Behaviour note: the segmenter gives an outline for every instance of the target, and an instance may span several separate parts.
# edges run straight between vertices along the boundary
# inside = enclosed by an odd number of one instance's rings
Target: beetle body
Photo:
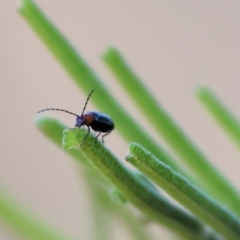
[[[92,90],[89,95],[86,102],[81,115],[76,114],[63,109],[53,108],[49,108],[38,111],[38,113],[45,111],[51,110],[62,111],[68,113],[77,117],[76,120],[75,128],[79,128],[85,125],[87,126],[88,130],[88,132],[83,139],[81,143],[81,147],[86,138],[90,132],[90,127],[96,132],[100,132],[96,135],[96,139],[101,133],[106,133],[102,136],[102,140],[103,144],[104,142],[103,138],[107,135],[111,133],[111,132],[114,128],[114,124],[111,118],[107,115],[103,113],[92,111],[90,111],[84,114],[85,109],[89,99],[93,91],[94,90]]]
[[[114,124],[112,120],[108,115],[98,112],[91,111],[89,112],[80,117],[77,117],[75,127],[80,127],[83,125],[90,126],[94,131],[98,132],[102,132],[104,133],[112,131],[114,128]]]

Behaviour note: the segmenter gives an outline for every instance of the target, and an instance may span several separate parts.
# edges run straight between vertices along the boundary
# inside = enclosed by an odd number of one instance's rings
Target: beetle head
[[[86,121],[85,117],[84,119],[84,114],[83,116],[79,116],[76,118],[76,122],[75,126],[76,128],[80,128],[81,126],[85,125]]]

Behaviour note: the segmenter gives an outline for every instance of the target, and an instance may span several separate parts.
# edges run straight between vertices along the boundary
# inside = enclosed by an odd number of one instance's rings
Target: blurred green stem
[[[231,139],[235,141],[239,148],[240,146],[240,123],[238,119],[226,108],[209,88],[205,87],[200,87],[197,92],[197,96],[200,101],[209,112],[212,116],[220,125],[226,132],[231,138]]]
[[[12,197],[8,196],[1,188],[0,190],[0,218],[2,222],[16,232],[25,239],[44,240],[69,240],[74,239],[63,234],[61,230],[56,230],[51,228],[46,222],[42,221],[34,216],[33,211],[30,212],[28,208],[22,206],[18,203],[14,201]]]

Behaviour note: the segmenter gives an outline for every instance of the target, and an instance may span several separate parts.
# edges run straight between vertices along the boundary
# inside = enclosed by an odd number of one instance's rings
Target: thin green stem
[[[232,139],[233,140],[235,141],[239,148],[240,146],[240,122],[224,105],[215,95],[209,88],[205,87],[200,87],[197,92],[197,96],[200,101],[209,112],[212,116],[220,125]]]
[[[216,168],[211,165],[209,160],[206,157],[194,144],[160,105],[147,88],[131,69],[119,52],[114,48],[112,47],[107,49],[103,57],[104,60],[107,65],[116,78],[141,111],[148,121],[154,128],[166,141],[181,158],[184,163],[186,163],[189,169],[189,173],[198,181],[195,182],[209,192],[209,194],[217,198],[222,202],[240,214],[240,206],[239,208],[240,197],[235,188],[219,172]],[[155,154],[151,149],[148,150]],[[188,175],[184,174],[182,175],[186,176]],[[139,141],[135,141],[140,143],[142,145]]]
[[[130,154],[126,159],[141,171],[148,177],[166,191],[170,195],[176,200],[188,209],[198,217],[202,220],[208,224],[227,239],[230,240],[240,240],[240,220],[232,213],[202,192],[196,187],[187,180],[164,163],[154,157],[151,153],[147,151],[139,145],[135,143],[131,143],[130,148]]]

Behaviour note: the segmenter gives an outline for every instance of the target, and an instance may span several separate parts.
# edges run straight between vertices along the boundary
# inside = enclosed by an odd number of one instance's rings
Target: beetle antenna
[[[41,110],[36,113],[38,113],[46,111],[51,111],[52,110],[56,111],[60,111],[68,113],[75,116],[79,117],[80,116],[76,114],[69,111],[63,109],[53,108],[47,108],[42,110]]]
[[[85,110],[90,97],[94,90],[94,88],[89,94],[84,107],[81,115],[82,117]]]

